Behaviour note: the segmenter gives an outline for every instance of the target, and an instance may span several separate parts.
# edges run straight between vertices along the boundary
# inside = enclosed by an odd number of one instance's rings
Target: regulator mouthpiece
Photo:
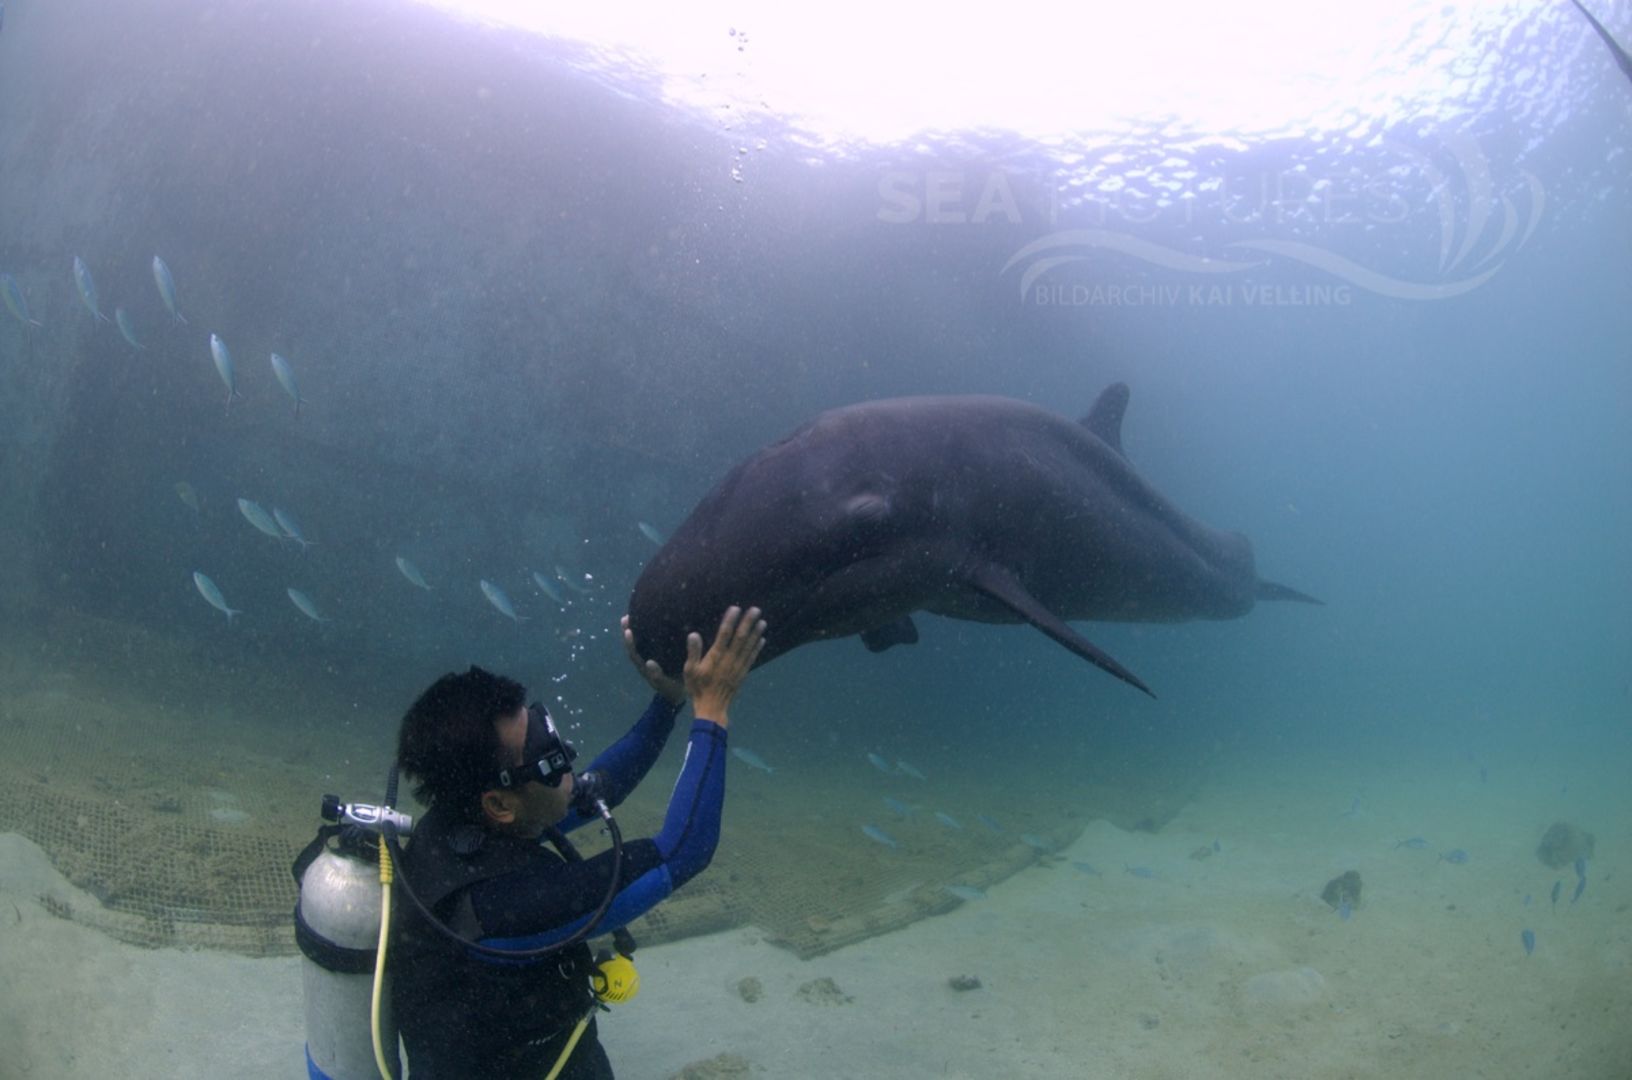
[[[572,801],[572,808],[583,818],[598,817],[605,821],[610,821],[611,812],[605,800],[605,784],[601,775],[594,771],[588,771],[575,777]]]

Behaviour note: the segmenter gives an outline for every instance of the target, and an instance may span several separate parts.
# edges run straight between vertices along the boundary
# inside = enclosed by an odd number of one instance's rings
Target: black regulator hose
[[[593,935],[617,895],[623,858],[622,833],[600,793],[600,778],[594,771],[575,778],[573,808],[583,816],[599,816],[612,836],[613,864],[607,892],[587,923],[579,930],[563,941],[543,947],[527,949],[507,949],[490,946],[466,939],[442,922],[419,898],[408,881],[395,823],[388,814],[381,824],[381,835],[396,866],[396,880],[428,923],[449,940],[483,955],[513,959],[531,959],[545,957],[581,943]],[[398,782],[398,767],[393,763],[388,774],[384,805],[394,809]],[[581,858],[560,833],[552,828],[552,839],[565,844],[563,856],[576,861]]]

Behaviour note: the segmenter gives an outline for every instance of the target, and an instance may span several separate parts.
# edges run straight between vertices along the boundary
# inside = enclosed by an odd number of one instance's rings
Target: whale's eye
[[[888,498],[875,494],[864,494],[852,497],[845,505],[846,517],[853,526],[863,526],[880,524],[887,520],[890,514],[890,504]]]

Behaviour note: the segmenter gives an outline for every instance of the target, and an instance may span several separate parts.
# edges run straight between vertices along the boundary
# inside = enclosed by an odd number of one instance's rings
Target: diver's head
[[[422,802],[469,818],[479,814],[482,794],[494,786],[498,771],[518,764],[516,749],[501,741],[500,724],[519,715],[525,720],[526,689],[520,683],[472,665],[465,673],[447,673],[425,690],[405,714],[399,731],[397,756],[400,769],[414,781],[414,795]]]
[[[576,782],[570,767],[578,752],[558,731],[546,707],[537,703],[500,719],[498,726],[500,740],[512,760],[494,774],[492,785],[481,794],[481,806],[488,821],[495,826],[532,838],[564,819],[571,805]]]
[[[448,810],[463,819],[534,837],[566,816],[577,783],[570,770],[577,753],[556,726],[547,708],[539,703],[525,706],[526,690],[520,683],[473,666],[463,674],[447,673],[424,692],[404,717],[399,735],[398,762],[401,770],[415,780],[414,793],[423,803]]]

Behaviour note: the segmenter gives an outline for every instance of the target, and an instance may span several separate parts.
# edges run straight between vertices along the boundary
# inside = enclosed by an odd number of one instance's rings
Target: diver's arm
[[[594,759],[586,771],[594,771],[601,776],[603,783],[603,797],[610,807],[617,807],[644,777],[661,754],[673,729],[675,719],[685,700],[674,702],[656,693],[647,709],[628,732]],[[570,831],[590,820],[573,811],[558,826],[563,831]]]
[[[597,930],[608,933],[645,913],[706,867],[718,845],[727,756],[726,730],[707,718],[693,721],[684,762],[662,826],[656,837],[626,842],[618,891]],[[563,940],[581,928],[606,895],[614,859],[610,850],[574,864],[542,859],[538,866],[472,885],[470,895],[484,943],[501,947],[539,947]]]

